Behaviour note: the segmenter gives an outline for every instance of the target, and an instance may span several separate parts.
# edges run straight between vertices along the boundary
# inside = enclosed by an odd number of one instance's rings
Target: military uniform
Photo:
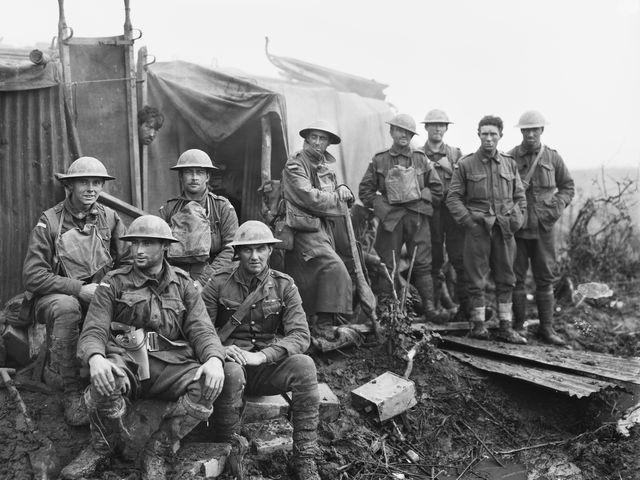
[[[210,247],[208,252],[199,251],[200,255],[193,255],[180,258],[172,256],[172,248],[168,254],[169,262],[189,272],[192,278],[205,285],[214,273],[232,262],[233,249],[227,246],[232,240],[238,226],[238,219],[234,207],[225,197],[207,191],[200,201],[193,202],[183,195],[169,200],[160,209],[160,215],[172,228],[181,241],[182,254],[194,253],[184,250],[197,249],[202,245],[207,243],[209,239],[188,238],[186,234],[178,234],[176,230],[188,231],[191,236],[197,231],[198,218],[202,221],[209,223],[210,237]],[[176,215],[180,215],[180,224],[177,229],[172,221]],[[189,211],[195,206],[194,212]]]
[[[444,201],[435,208],[431,224],[432,258],[432,275],[434,279],[434,290],[436,303],[441,290],[440,286],[444,280],[442,269],[444,262],[444,251],[445,247],[450,262],[456,273],[456,298],[465,312],[468,308],[468,301],[466,291],[466,279],[463,260],[464,236],[464,228],[453,219]],[[433,151],[426,142],[422,150],[431,161],[443,185],[443,199],[446,199],[454,169],[462,155],[461,149],[442,143],[437,151]]]
[[[204,397],[201,381],[193,381],[196,371],[211,358],[224,359],[224,351],[201,298],[187,273],[164,262],[161,272],[152,278],[131,266],[113,271],[102,280],[92,301],[78,345],[78,356],[87,364],[93,355],[102,355],[126,372],[126,378],[116,377],[118,391],[112,395],[101,395],[93,384],[84,392],[91,419],[92,445],[96,452],[109,455],[122,439],[122,419],[126,409],[125,397],[131,401],[147,398],[159,399],[172,402],[166,410],[163,421],[158,429],[148,440],[145,451],[168,454],[172,446],[212,413],[212,399],[208,400]],[[74,462],[81,465],[82,456]],[[146,464],[145,471],[153,471]]]
[[[50,353],[49,368],[60,375],[65,393],[80,395],[82,388],[78,363],[76,359],[76,348],[82,320],[88,306],[80,301],[79,296],[82,285],[89,283],[98,283],[111,269],[129,261],[129,248],[119,239],[124,235],[125,227],[117,213],[108,207],[95,203],[87,213],[77,211],[68,198],[44,212],[31,233],[23,268],[23,280],[36,322],[46,324],[50,340]],[[66,415],[67,421],[74,424],[74,414]]]
[[[430,218],[443,196],[443,185],[436,172],[423,151],[393,146],[388,149],[377,153],[373,158],[359,185],[359,196],[364,205],[373,208],[375,214],[380,220],[376,237],[375,248],[388,269],[391,270],[393,254],[399,261],[402,245],[406,244],[409,255],[417,248],[413,272],[416,285],[426,310],[430,307],[433,312],[433,286],[431,276],[431,253]],[[397,183],[391,193],[388,188],[388,180],[393,172],[408,173],[412,167],[414,173],[407,174],[406,181],[411,183],[411,193],[407,195],[407,187]]]
[[[314,455],[317,447],[317,433],[319,397],[315,364],[311,358],[304,354],[310,343],[309,329],[298,290],[291,277],[268,267],[252,279],[239,268],[227,268],[219,272],[206,287],[202,293],[209,315],[218,329],[224,326],[249,295],[258,288],[262,292],[240,323],[223,343],[225,346],[236,345],[246,351],[261,351],[267,358],[267,363],[257,366],[243,366],[232,361],[225,362],[225,381],[222,392],[214,406],[213,436],[215,441],[228,441],[232,434],[237,433],[240,425],[239,411],[244,388],[251,395],[274,395],[292,391],[292,413],[294,452],[299,455]]]
[[[521,329],[525,319],[526,307],[526,294],[525,283],[527,271],[530,263],[536,286],[536,298],[541,321],[548,311],[550,316],[553,308],[548,305],[553,302],[553,285],[555,278],[556,258],[554,231],[554,226],[567,205],[571,202],[575,192],[574,182],[561,156],[555,150],[542,145],[530,152],[522,143],[509,152],[515,158],[521,179],[526,177],[541,148],[544,149],[526,190],[527,208],[527,221],[521,230],[516,233],[517,252],[514,267],[516,282],[513,301],[516,326]]]
[[[485,293],[488,275],[491,274],[495,283],[499,315],[502,321],[510,323],[511,298],[515,280],[513,270],[516,248],[514,235],[521,227],[524,221],[526,210],[526,201],[524,191],[515,161],[511,156],[497,151],[489,159],[481,149],[462,158],[454,172],[450,186],[446,204],[454,219],[466,229],[463,259],[469,282],[468,293],[472,310],[472,321],[481,323],[484,319]]]
[[[338,186],[334,172],[327,165],[335,162],[335,158],[326,152],[322,156],[305,142],[303,149],[292,156],[287,162],[283,171],[282,182],[283,195],[288,209],[285,220],[295,233],[293,249],[285,253],[285,272],[292,276],[300,292],[306,314],[310,316],[320,313],[350,315],[352,311],[353,290],[351,276],[345,262],[349,263],[351,252],[346,234],[345,215],[346,211],[336,191]]]

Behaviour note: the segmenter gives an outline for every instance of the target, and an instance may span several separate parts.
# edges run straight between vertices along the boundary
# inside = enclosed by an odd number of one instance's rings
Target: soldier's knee
[[[316,366],[312,358],[304,354],[295,354],[290,357],[291,367],[295,376],[305,383],[317,383],[317,377]]]

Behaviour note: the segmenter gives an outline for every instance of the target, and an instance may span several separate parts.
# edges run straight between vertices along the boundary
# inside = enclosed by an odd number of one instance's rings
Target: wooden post
[[[272,146],[272,137],[270,120],[268,114],[261,117],[262,142],[261,159],[261,183],[263,187],[271,178],[271,168]]]
[[[58,0],[59,8],[58,36],[57,41],[62,69],[63,99],[65,109],[66,119],[70,128],[71,128],[73,153],[78,159],[82,154],[79,139],[75,125],[76,120],[75,115],[75,107],[71,82],[69,50],[68,46],[65,42],[66,33],[68,29],[64,11],[64,0]]]
[[[147,58],[147,47],[143,46],[138,50],[137,69],[137,111],[140,111],[147,103],[147,72],[146,68]],[[149,209],[149,191],[148,186],[149,182],[148,175],[148,150],[147,146],[141,144],[138,150],[140,155],[141,165],[141,178],[142,200],[142,209]]]
[[[141,181],[139,154],[139,147],[137,121],[137,105],[136,78],[133,43],[132,28],[130,17],[130,0],[124,0],[125,10],[124,36],[125,42],[125,71],[128,79],[125,84],[127,104],[128,145],[130,165],[132,202],[135,207],[142,208]]]

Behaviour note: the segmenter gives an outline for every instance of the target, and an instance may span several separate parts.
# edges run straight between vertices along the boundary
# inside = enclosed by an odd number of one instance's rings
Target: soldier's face
[[[481,146],[482,150],[488,153],[493,153],[497,148],[498,143],[502,135],[497,126],[491,125],[482,125],[478,131],[478,135],[481,141]]]
[[[528,147],[535,147],[540,144],[540,138],[543,131],[542,126],[537,128],[531,128],[521,129],[523,140],[524,145]]]
[[[267,267],[269,258],[273,248],[269,245],[261,244],[259,245],[247,245],[238,247],[237,251],[241,268],[247,273],[251,275],[256,275],[263,271]]]
[[[407,130],[398,127],[392,126],[390,130],[390,134],[393,140],[393,144],[398,147],[403,148],[409,146],[411,140],[414,135],[413,133]]]
[[[432,142],[437,143],[441,142],[445,133],[448,129],[448,124],[444,123],[430,123],[425,125],[425,129],[428,134],[428,140]]]
[[[183,190],[193,195],[203,194],[206,189],[209,178],[209,174],[207,170],[202,168],[186,168],[181,170],[180,177]]]
[[[164,256],[165,244],[162,240],[149,238],[136,238],[131,241],[131,246],[134,264],[141,270],[145,271],[157,269],[162,263]]]
[[[319,153],[324,154],[330,143],[329,135],[325,132],[320,130],[311,130],[306,139],[307,143],[315,150]]]
[[[146,146],[151,144],[154,140],[157,135],[158,130],[155,128],[155,124],[150,122],[145,122],[139,126],[139,142]]]
[[[77,208],[81,210],[86,210],[97,201],[99,195],[102,191],[104,186],[104,179],[96,177],[87,177],[85,178],[78,178],[70,180],[69,187],[71,194],[71,203]]]

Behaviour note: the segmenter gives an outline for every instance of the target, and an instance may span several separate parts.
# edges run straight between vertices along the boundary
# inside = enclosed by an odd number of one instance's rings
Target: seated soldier
[[[87,425],[89,421],[82,397],[83,387],[76,355],[77,342],[83,317],[99,282],[112,268],[120,266],[128,255],[128,247],[120,240],[125,231],[125,226],[115,211],[97,202],[105,181],[114,179],[99,160],[91,157],[81,157],[72,163],[65,174],[56,174],[56,178],[63,183],[66,191],[66,199],[43,213],[31,234],[23,267],[23,283],[27,291],[26,296],[36,321],[46,325],[49,338],[49,363],[45,377],[48,382],[60,377],[65,397],[64,418],[67,423],[74,426]]]
[[[240,425],[239,408],[242,402],[243,389],[254,395],[273,395],[292,391],[293,455],[291,466],[298,478],[302,480],[320,479],[314,458],[317,452],[317,429],[319,410],[319,396],[315,364],[309,356],[302,354],[309,348],[310,338],[309,329],[299,293],[291,277],[269,268],[268,263],[273,244],[278,243],[267,226],[259,221],[247,221],[239,227],[232,243],[239,266],[226,268],[217,273],[202,292],[210,317],[214,321],[225,350],[225,383],[221,394],[214,404],[213,423],[213,441],[236,443]],[[241,477],[242,471],[235,471],[236,477]]]
[[[172,453],[172,446],[186,435],[199,423],[211,415],[213,401],[221,391],[224,379],[222,364],[224,352],[201,297],[186,272],[172,267],[163,259],[169,243],[177,241],[172,235],[169,226],[159,217],[148,215],[133,220],[128,235],[122,238],[132,243],[134,264],[112,272],[103,279],[96,291],[78,345],[78,355],[90,368],[91,384],[85,391],[85,399],[90,416],[91,444],[70,464],[62,471],[62,478],[75,479],[91,475],[99,463],[107,458],[121,445],[122,433],[126,431],[122,421],[128,400],[159,399],[171,402],[157,431],[147,441],[141,456],[142,479],[157,480],[166,478],[164,457]]]

